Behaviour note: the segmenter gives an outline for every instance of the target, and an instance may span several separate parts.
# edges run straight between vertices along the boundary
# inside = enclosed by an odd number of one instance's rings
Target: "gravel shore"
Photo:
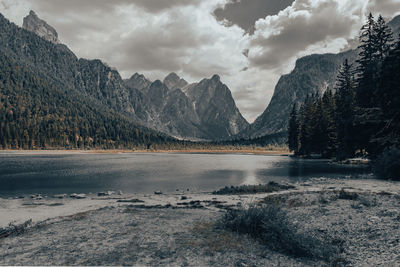
[[[0,265],[119,265],[226,266],[326,266],[332,265],[347,266],[400,266],[400,183],[372,180],[330,180],[320,178],[301,184],[295,184],[295,189],[278,192],[249,195],[214,195],[210,193],[161,195],[115,195],[99,197],[91,194],[84,199],[73,199],[69,198],[57,199],[49,197],[37,200],[30,199],[0,199],[0,229],[17,229],[0,238]],[[290,220],[303,234],[325,237],[335,241],[341,249],[333,261],[329,260],[297,258],[269,250],[260,242],[248,236],[242,235],[217,228],[216,223],[227,209],[243,207],[254,205],[276,205],[284,209]]]

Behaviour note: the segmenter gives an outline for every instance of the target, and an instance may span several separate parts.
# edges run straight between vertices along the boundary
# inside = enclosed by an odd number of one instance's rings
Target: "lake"
[[[241,154],[195,154],[173,153],[134,153],[112,154],[68,153],[57,153],[35,152],[26,153],[18,152],[0,152],[0,196],[8,197],[38,193],[47,195],[63,193],[93,193],[110,190],[116,191],[120,190],[127,193],[151,193],[157,190],[174,193],[177,189],[194,192],[215,190],[228,185],[257,184],[272,181],[285,181],[289,182],[304,181],[311,178],[325,177],[329,178],[370,176],[367,168],[360,166],[340,165],[321,160],[296,159],[286,156],[255,155]]]

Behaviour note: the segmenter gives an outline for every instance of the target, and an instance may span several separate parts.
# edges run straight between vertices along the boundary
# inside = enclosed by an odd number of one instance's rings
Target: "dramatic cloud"
[[[161,79],[170,72],[174,71],[189,81],[194,82],[217,73],[230,88],[239,108],[246,118],[252,121],[265,109],[273,93],[274,87],[280,76],[293,68],[296,58],[313,53],[337,52],[349,46],[349,41],[356,36],[364,19],[364,15],[369,12],[380,13],[389,19],[400,11],[400,0],[167,0],[67,0],[0,0],[0,12],[16,24],[21,25],[23,17],[32,9],[58,31],[61,41],[70,47],[78,56],[91,59],[98,58],[119,70],[122,76],[126,78],[136,72],[142,73],[152,80]]]
[[[263,18],[270,15],[274,15],[292,4],[294,0],[232,0],[223,7],[217,8],[214,12],[218,20],[225,20],[229,24],[235,24],[247,31],[253,28],[255,23],[258,19]]]

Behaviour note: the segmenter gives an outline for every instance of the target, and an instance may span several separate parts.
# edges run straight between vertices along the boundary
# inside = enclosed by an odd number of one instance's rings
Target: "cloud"
[[[294,0],[232,0],[224,6],[216,9],[214,13],[217,19],[221,21],[226,21],[228,25],[237,25],[246,31],[252,28],[257,20],[261,18],[264,18],[268,15],[274,15],[292,4]]]
[[[359,18],[352,13],[348,14],[341,9],[339,3],[333,0],[327,1],[297,0],[293,5],[280,12],[276,15],[267,17],[257,21],[255,26],[256,30],[251,41],[251,48],[249,54],[251,65],[267,69],[273,69],[278,68],[302,52],[309,50],[313,45],[319,48],[325,48],[324,51],[337,52],[346,44],[346,40],[351,37],[353,32],[352,25],[359,23]],[[311,49],[317,52],[318,49]]]
[[[371,0],[367,7],[367,11],[371,12],[374,14],[380,13],[383,17],[389,18],[393,17],[395,15],[399,15],[400,13],[400,0]]]
[[[313,53],[337,52],[348,46],[348,40],[356,36],[367,12],[381,13],[389,18],[400,11],[400,0],[228,0],[67,0],[0,0],[0,12],[15,23],[21,26],[23,17],[32,9],[58,31],[60,40],[69,46],[78,56],[91,59],[98,58],[119,70],[122,76],[126,78],[137,72],[142,73],[152,80],[163,78],[168,73],[174,71],[190,82],[195,82],[205,77],[210,77],[215,73],[219,74],[223,82],[229,86],[240,110],[246,118],[252,121],[265,109],[273,93],[273,89],[281,74],[288,72],[293,68],[296,58]],[[250,27],[254,29],[254,35],[245,31]]]

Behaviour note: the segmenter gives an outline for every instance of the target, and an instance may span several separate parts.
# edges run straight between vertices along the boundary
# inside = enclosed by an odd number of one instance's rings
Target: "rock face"
[[[214,75],[211,79],[204,79],[198,83],[189,86],[184,89],[187,96],[193,104],[194,108],[200,119],[203,131],[204,131],[211,136],[218,136],[222,139],[236,134],[248,126],[248,122],[243,117],[236,106],[234,100],[228,87],[220,81],[220,77],[218,75]]]
[[[51,42],[55,44],[59,44],[60,42],[58,39],[58,35],[55,29],[46,23],[46,21],[42,20],[38,17],[34,11],[30,11],[29,15],[24,18],[23,21],[23,28],[32,32],[33,32],[44,39]]]
[[[142,90],[150,86],[151,83],[144,75],[136,73],[135,74],[131,76],[131,78],[124,80],[126,87],[130,88],[134,88],[140,90]]]
[[[182,89],[188,84],[185,80],[181,78],[175,73],[171,73],[167,76],[166,76],[163,82],[170,90],[178,89]]]
[[[288,125],[288,120],[291,109],[296,102],[299,105],[303,103],[307,95],[319,93],[321,95],[328,88],[334,88],[338,70],[346,57],[353,64],[357,57],[357,50],[350,50],[345,52],[337,54],[328,54],[312,55],[301,58],[297,60],[294,70],[290,74],[284,75],[280,78],[277,84],[272,98],[266,110],[248,127],[237,136],[241,138],[255,138],[280,133],[286,133]],[[394,33],[394,36],[398,36],[400,29],[400,16],[398,16],[388,23]]]
[[[245,128],[248,124],[238,110],[228,87],[221,82],[217,75],[210,79],[205,79],[199,83],[191,85],[174,73],[168,75],[163,82],[159,80],[151,82],[142,75],[137,73],[127,80],[123,80],[118,72],[99,60],[78,59],[65,45],[59,44],[56,31],[32,11],[24,20],[24,30],[9,22],[0,14],[0,52],[14,59],[18,64],[22,64],[35,71],[37,75],[45,78],[57,87],[69,92],[77,92],[81,97],[96,105],[116,112],[134,122],[179,138],[194,140],[218,140],[225,139]],[[48,42],[42,39],[51,40]]]
[[[228,87],[221,82],[219,76],[215,75],[210,79],[204,79],[198,83],[187,85],[185,81],[175,74],[169,74],[162,82],[158,80],[152,83],[149,87],[142,90],[146,98],[146,111],[150,113],[148,117],[148,124],[161,131],[166,132],[175,137],[188,138],[186,139],[217,140],[226,139],[236,134],[241,130],[248,126],[247,122],[242,116],[237,108],[230,91]],[[181,85],[186,84],[183,90],[176,88],[180,82]]]
[[[247,138],[255,138],[287,131],[289,114],[292,108],[295,103],[299,105],[304,102],[305,98],[309,95],[316,94],[321,94],[328,88],[334,88],[337,73],[344,59],[348,58],[350,62],[354,61],[356,56],[356,52],[352,50],[347,52],[338,54],[327,54],[306,56],[297,60],[294,70],[290,74],[284,75],[280,78],[277,84],[272,98],[266,110],[245,130],[239,136]]]

